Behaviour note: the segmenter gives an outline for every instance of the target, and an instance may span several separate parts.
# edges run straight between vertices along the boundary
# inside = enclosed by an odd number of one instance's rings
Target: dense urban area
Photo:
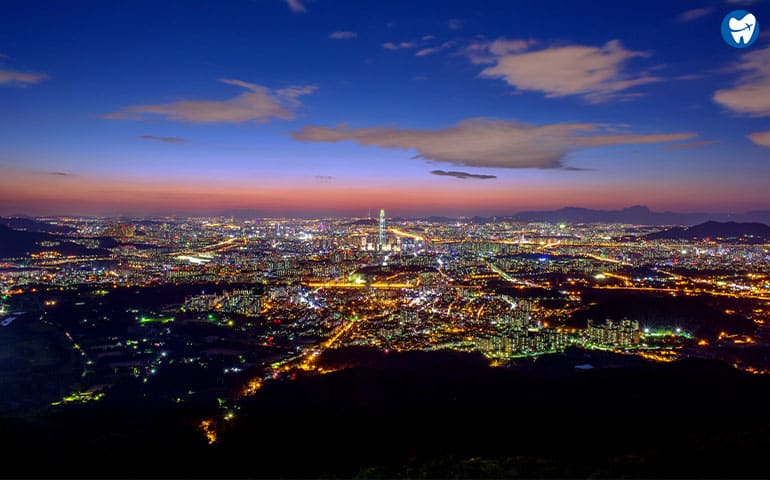
[[[767,327],[770,323],[770,251],[766,243],[750,235],[691,239],[665,238],[665,227],[612,224],[525,223],[494,219],[390,219],[383,210],[376,216],[342,219],[273,219],[194,218],[114,219],[80,218],[5,219],[6,231],[23,249],[1,260],[0,341],[4,367],[3,409],[13,410],[81,404],[120,394],[119,385],[135,381],[143,393],[177,403],[217,401],[218,414],[200,420],[199,431],[213,444],[222,425],[237,420],[239,401],[268,383],[335,370],[316,361],[325,351],[350,347],[369,347],[384,352],[451,350],[482,353],[496,367],[569,349],[602,350],[655,362],[671,362],[688,357],[718,359],[744,372],[770,374]],[[592,369],[588,362],[574,368]]]

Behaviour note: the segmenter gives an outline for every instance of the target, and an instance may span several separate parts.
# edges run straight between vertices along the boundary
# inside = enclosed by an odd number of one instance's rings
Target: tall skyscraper
[[[385,241],[386,237],[385,232],[386,232],[385,213],[384,209],[381,209],[379,219],[379,250],[383,250],[385,246]]]

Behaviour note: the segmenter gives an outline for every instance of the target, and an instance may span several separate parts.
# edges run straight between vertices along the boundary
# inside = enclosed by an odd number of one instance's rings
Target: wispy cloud
[[[460,53],[468,58],[469,61],[474,64],[489,64],[494,63],[501,57],[508,54],[522,52],[527,50],[538,42],[532,39],[511,39],[499,38],[492,41],[474,41],[462,49]]]
[[[164,137],[149,135],[144,135],[136,137],[143,140],[159,141],[166,143],[184,143],[189,141],[185,139],[177,137]]]
[[[497,179],[497,175],[475,174],[459,171],[454,171],[434,170],[429,173],[434,175],[441,176],[445,176],[452,177],[460,179],[479,179],[483,180],[490,179]]]
[[[70,174],[65,172],[57,171],[50,171],[52,172],[48,172],[47,171],[48,175],[55,176],[69,176]]]
[[[421,56],[425,56],[433,54],[438,52],[441,50],[437,47],[432,47],[423,49],[417,51],[415,55],[419,57]]]
[[[440,45],[433,47],[425,48],[420,50],[416,52],[415,56],[425,56],[440,52],[440,51],[448,49],[453,47],[456,43],[453,41],[449,41],[443,43]]]
[[[239,123],[248,122],[263,123],[273,119],[288,120],[294,118],[294,110],[301,105],[297,97],[309,94],[317,90],[316,86],[310,85],[290,87],[273,91],[265,87],[234,79],[221,79],[220,82],[246,89],[247,91],[227,100],[182,100],[170,103],[149,105],[141,105],[125,107],[115,112],[104,115],[105,118],[118,119],[142,119],[149,115],[158,115],[168,120],[195,123]]]
[[[325,175],[314,175],[314,178],[319,181],[322,182],[329,182],[333,180],[334,178],[333,176]]]
[[[740,75],[735,85],[731,88],[716,91],[713,98],[715,102],[737,113],[758,117],[763,116],[770,116],[770,46],[763,49],[754,51],[741,55],[740,60],[730,67],[730,71]]]
[[[382,47],[387,50],[391,50],[408,49],[417,47],[417,42],[413,41],[403,42],[398,43],[390,42],[386,42],[382,44]]]
[[[38,73],[18,72],[20,71],[0,69],[0,86],[7,86],[26,87],[30,85],[37,84],[49,78],[46,74]]]
[[[716,10],[713,8],[709,7],[707,8],[699,8],[688,10],[684,12],[677,16],[677,21],[685,23],[694,21],[709,15]]]
[[[398,50],[419,48],[415,55],[420,57],[430,55],[453,47],[458,43],[454,41],[447,41],[442,43],[438,43],[436,37],[432,35],[425,35],[417,39],[409,41],[395,42],[387,42],[382,44],[382,48],[389,50]]]
[[[699,148],[709,145],[718,143],[715,141],[707,141],[699,141],[683,143],[668,145],[663,147],[663,150],[670,151],[678,151]]]
[[[285,0],[286,3],[289,7],[291,11],[299,13],[303,13],[307,11],[306,7],[305,6],[301,0]]]
[[[661,80],[662,79],[642,72],[633,74],[627,71],[626,64],[631,59],[648,57],[649,53],[625,49],[620,41],[613,40],[600,47],[580,45],[561,46],[516,53],[520,49],[525,49],[528,42],[519,40],[508,41],[498,40],[487,47],[488,53],[492,55],[494,65],[484,69],[480,75],[489,78],[500,78],[519,90],[542,92],[549,98],[569,96],[580,96],[593,103],[620,98],[630,98],[629,89]],[[470,57],[477,62],[484,57]]]
[[[763,132],[756,132],[749,135],[746,137],[754,143],[761,146],[770,147],[770,131]]]
[[[311,94],[315,92],[319,88],[314,85],[304,85],[302,86],[293,86],[281,89],[276,90],[275,93],[280,97],[287,99],[296,100],[298,97]]]
[[[352,39],[358,36],[356,32],[348,31],[335,31],[335,32],[330,33],[329,38],[337,40],[345,40]]]
[[[403,129],[391,127],[354,128],[346,127],[307,126],[291,134],[296,140],[316,142],[331,142],[352,141],[364,146],[377,146],[388,149],[411,150],[417,152],[413,157],[437,162],[476,167],[514,168],[538,168],[543,169],[564,168],[565,157],[572,152],[587,148],[616,145],[662,143],[685,140],[695,137],[694,133],[650,134],[618,133],[618,126],[592,123],[567,123],[538,125],[509,121],[476,118],[465,120],[451,127],[440,129]]]
[[[463,20],[457,19],[451,19],[447,21],[447,27],[451,30],[458,30],[462,28],[464,24]]]

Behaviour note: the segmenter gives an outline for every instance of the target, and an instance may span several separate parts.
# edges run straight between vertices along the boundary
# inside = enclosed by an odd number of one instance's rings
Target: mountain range
[[[689,227],[674,227],[658,232],[653,233],[645,236],[645,238],[650,240],[669,239],[692,240],[710,240],[731,241],[745,243],[765,243],[770,241],[770,226],[760,223],[715,222],[711,221]]]
[[[100,248],[93,249],[73,242],[66,237],[38,231],[16,230],[0,224],[0,258],[18,258],[25,257],[31,254],[47,250],[54,250],[63,255],[106,255],[110,252],[105,248],[112,248],[118,245],[112,238],[104,237],[99,239]],[[44,242],[52,242],[53,247],[46,247],[40,244]]]
[[[751,222],[770,223],[770,211],[753,211],[739,214],[729,213],[690,213],[664,212],[654,212],[645,206],[633,206],[619,210],[601,210],[573,207],[567,207],[556,210],[546,211],[533,211],[521,212],[506,218],[515,221],[525,222],[580,223],[624,223],[642,225],[694,225],[710,221],[725,222]]]

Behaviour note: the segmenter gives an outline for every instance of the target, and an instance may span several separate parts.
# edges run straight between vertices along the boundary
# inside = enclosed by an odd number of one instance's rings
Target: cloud
[[[480,75],[489,78],[500,78],[520,90],[542,92],[549,98],[578,95],[591,102],[600,102],[615,98],[629,98],[630,94],[623,94],[626,90],[645,84],[660,81],[660,78],[644,74],[631,75],[624,70],[629,59],[648,57],[649,53],[628,50],[617,40],[613,40],[600,47],[577,45],[554,47],[533,51],[514,53],[516,48],[524,48],[522,41],[504,41],[499,40],[488,45],[488,52],[493,55],[495,64],[483,70]]]
[[[452,47],[456,45],[456,41],[449,41],[439,44],[435,44],[431,45],[436,38],[432,35],[426,35],[418,39],[399,43],[391,42],[382,43],[382,47],[387,50],[398,50],[405,49],[420,48],[415,55],[420,57],[429,55]]]
[[[512,40],[501,38],[491,41],[476,41],[471,43],[460,51],[461,54],[467,57],[470,62],[474,64],[486,64],[495,63],[500,57],[510,53],[522,52],[536,44],[536,40],[530,40],[518,39]]]
[[[317,91],[317,87],[312,85],[290,87],[273,91],[265,87],[234,79],[221,79],[220,82],[240,87],[248,91],[226,100],[184,100],[163,104],[130,106],[102,116],[111,119],[142,119],[150,115],[159,115],[168,120],[195,123],[239,123],[248,122],[263,123],[275,118],[286,120],[294,118],[293,110],[301,106],[298,97]]]
[[[770,147],[770,131],[763,132],[756,132],[746,136],[754,143],[761,146]]]
[[[276,90],[275,93],[280,97],[287,99],[295,100],[296,98],[313,93],[319,88],[314,85],[305,85],[303,86],[293,86],[281,89]]]
[[[434,47],[425,48],[417,51],[415,55],[419,57],[424,56],[430,55],[449,48],[453,47],[456,43],[452,41],[448,41],[438,46]]]
[[[694,21],[701,18],[709,15],[714,12],[714,8],[696,8],[684,12],[677,16],[677,21],[685,23]]]
[[[459,171],[454,171],[434,170],[429,173],[434,175],[454,177],[460,179],[496,179],[497,175],[475,174]]]
[[[314,175],[313,179],[314,178],[322,182],[328,182],[333,180],[334,178],[333,176],[325,175]]]
[[[434,53],[440,52],[440,48],[436,47],[430,47],[432,48],[427,48],[419,50],[415,55],[418,56],[425,56],[430,55]]]
[[[158,141],[166,143],[180,143],[189,142],[186,139],[177,137],[162,137],[150,135],[143,135],[136,138],[144,140],[149,140]]]
[[[37,73],[28,73],[11,70],[0,70],[0,86],[10,86],[25,87],[33,84],[37,84],[47,79],[49,77],[45,74]]]
[[[408,42],[402,42],[398,43],[388,42],[382,44],[383,49],[392,50],[406,49],[413,48],[417,46],[417,42],[412,41]]]
[[[69,176],[70,174],[65,172],[57,171],[48,172],[48,175],[57,176]]]
[[[305,6],[302,2],[301,0],[285,0],[286,3],[289,7],[291,11],[295,12],[299,12],[303,13],[307,11],[306,7]]]
[[[463,20],[457,19],[451,19],[447,21],[447,27],[451,30],[458,30],[462,28],[464,24]]]
[[[716,141],[694,141],[696,142],[691,142],[669,145],[663,147],[663,150],[670,151],[676,151],[692,149],[698,148],[709,145],[717,143]]]
[[[413,157],[437,162],[475,167],[512,168],[564,168],[563,163],[567,154],[586,148],[616,145],[661,143],[691,139],[694,133],[650,134],[618,133],[617,126],[591,123],[569,123],[538,125],[517,122],[479,118],[471,118],[445,129],[401,129],[393,127],[353,128],[346,127],[306,126],[291,134],[297,141],[330,142],[352,141],[363,146],[377,146],[388,149],[413,150],[418,153]]]
[[[730,67],[730,71],[739,77],[732,88],[717,90],[712,98],[715,102],[737,113],[758,117],[763,116],[770,116],[770,46],[763,49],[757,50],[741,55],[739,61]]]
[[[695,73],[693,74],[687,74],[674,77],[675,80],[685,81],[705,79],[709,77],[705,74],[699,74]]]
[[[356,32],[348,31],[335,31],[335,32],[330,33],[329,38],[339,40],[343,40],[352,39],[358,36]]]

